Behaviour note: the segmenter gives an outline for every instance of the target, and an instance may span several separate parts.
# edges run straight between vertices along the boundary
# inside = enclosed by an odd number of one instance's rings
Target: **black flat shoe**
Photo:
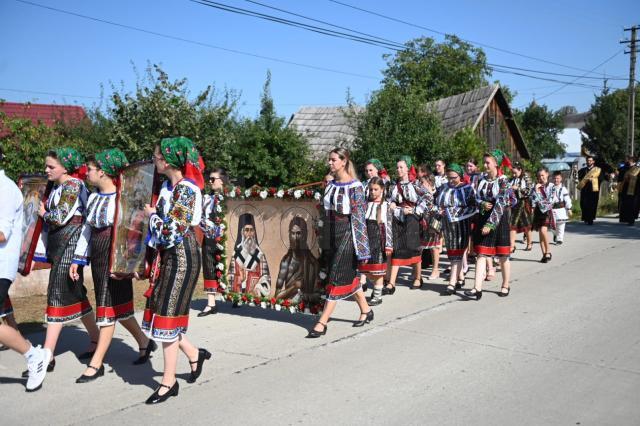
[[[169,398],[173,396],[178,396],[179,390],[179,385],[177,381],[170,387],[166,385],[162,384],[157,388],[154,392],[145,402],[147,404],[156,404],[164,402]],[[162,387],[169,389],[164,395],[159,395],[159,392]]]
[[[80,360],[84,360],[91,359],[95,353],[96,349],[92,350],[94,351],[87,351],[77,356],[78,359]],[[97,342],[93,341],[91,341],[91,343],[97,345]]]
[[[374,315],[373,310],[368,310],[370,311],[365,314],[366,313],[361,313],[361,315],[365,315],[365,319],[356,321],[353,325],[353,327],[361,327],[368,323],[369,323],[374,319]]]
[[[318,325],[319,324],[323,326],[323,330],[321,331],[316,331],[315,329],[311,329],[308,333],[307,338],[317,338],[326,334],[327,330],[327,325],[318,321]]]
[[[139,351],[144,351],[144,354],[134,361],[133,360],[133,365],[140,365],[146,363],[150,358],[151,353],[158,349],[156,342],[150,339],[148,343],[146,348],[139,348]]]
[[[391,286],[393,287],[386,287],[388,286],[383,287],[382,294],[385,295],[392,295],[395,293],[396,289],[395,285]]]
[[[499,293],[497,294],[501,297],[505,297],[509,296],[510,292],[510,287],[502,287]]]
[[[546,255],[547,254],[543,254],[543,256],[540,261],[540,263],[548,263],[548,259],[549,260]]]
[[[552,254],[550,253],[546,253],[545,257],[547,260],[547,262],[551,261],[552,257]]]
[[[214,306],[207,305],[204,309],[209,308],[208,312],[204,310],[197,314],[198,317],[204,317],[210,315],[218,313],[217,306],[214,305]]]
[[[456,287],[455,287],[452,285],[448,285],[444,294],[447,295],[454,295],[456,292]]]
[[[415,280],[410,288],[412,290],[421,289],[423,285],[422,281],[416,280]],[[417,286],[416,283],[419,283]]]
[[[196,369],[191,371],[191,375],[187,380],[188,383],[195,383],[197,379],[201,374],[203,365],[205,360],[209,360],[212,356],[210,352],[202,348],[198,348],[198,359],[195,361],[190,361],[189,364],[196,364]]]
[[[461,289],[463,288],[465,284],[465,280],[463,279],[456,281],[455,288],[457,289]]]
[[[82,374],[77,380],[76,378],[76,383],[87,383],[95,380],[99,377],[104,376],[104,365],[102,365],[98,368],[94,367],[95,366],[88,365],[87,367],[96,371],[95,375],[89,376]]]
[[[56,364],[55,359],[52,359],[47,366],[47,372],[49,373],[54,371],[55,367]],[[26,370],[21,373],[21,377],[24,378],[28,378],[29,374],[29,372],[30,371]]]
[[[482,290],[479,291],[475,288],[474,288],[470,290],[465,290],[464,293],[467,297],[475,297],[476,301],[479,301],[482,297]]]
[[[382,299],[381,297],[379,298],[372,297],[368,302],[368,305],[371,306],[377,306],[381,304],[383,300]]]

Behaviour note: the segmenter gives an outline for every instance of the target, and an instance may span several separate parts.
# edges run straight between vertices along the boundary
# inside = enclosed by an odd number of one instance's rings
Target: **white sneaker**
[[[41,348],[39,344],[35,349],[36,353],[29,358],[28,363],[28,371],[29,373],[26,388],[26,392],[32,392],[40,389],[45,378],[48,364],[51,359],[52,354],[50,350]]]

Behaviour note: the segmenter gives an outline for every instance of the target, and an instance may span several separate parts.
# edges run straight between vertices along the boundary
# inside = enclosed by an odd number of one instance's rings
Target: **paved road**
[[[444,287],[440,282],[418,292],[401,288],[375,309],[375,323],[360,330],[350,327],[358,312],[354,303],[341,303],[325,337],[315,340],[303,339],[313,318],[252,308],[230,309],[227,304],[216,317],[195,318],[202,301],[194,302],[189,335],[196,342],[214,352],[215,362],[207,364],[200,381],[190,386],[184,380],[189,367],[184,357],[180,361],[180,396],[154,408],[142,404],[160,377],[162,357],[156,354],[151,365],[136,367],[129,364],[136,357],[134,340],[119,329],[107,360],[107,374],[94,383],[79,385],[73,383],[84,367],[74,356],[86,346],[86,335],[79,329],[67,328],[59,348],[56,371],[48,376],[41,391],[26,395],[22,379],[17,378],[24,367],[21,357],[9,352],[0,352],[0,402],[3,424],[168,424],[177,422],[195,424],[484,424],[640,425],[640,227],[631,228],[603,219],[592,227],[570,223],[565,245],[553,248],[553,261],[547,265],[538,263],[540,250],[516,252],[513,264],[514,282],[511,296],[504,299],[491,292],[500,289],[497,282],[488,283],[486,296],[479,302],[438,295]],[[35,342],[42,342],[42,334],[28,336]]]

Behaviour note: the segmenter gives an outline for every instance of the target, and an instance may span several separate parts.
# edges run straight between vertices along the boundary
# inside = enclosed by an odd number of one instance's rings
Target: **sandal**
[[[509,296],[510,292],[510,287],[506,287],[502,286],[500,292],[497,294],[501,297],[505,297]]]
[[[422,281],[418,279],[416,279],[415,281],[414,279],[412,286],[409,288],[412,290],[421,289],[423,285]]]
[[[448,286],[447,284],[445,295],[451,295],[455,294],[456,290],[456,286],[455,288],[454,285],[449,284]]]
[[[527,244],[526,249],[525,247],[524,251],[531,251],[533,247],[533,244]]]

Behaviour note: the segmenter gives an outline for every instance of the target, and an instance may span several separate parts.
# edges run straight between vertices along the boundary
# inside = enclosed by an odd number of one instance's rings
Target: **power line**
[[[400,19],[369,10],[340,1],[336,0],[327,0],[327,1],[349,8],[373,15],[378,17],[424,30],[430,32],[445,36],[450,34],[441,31],[426,27]],[[478,42],[460,37],[460,39],[466,42],[491,49],[502,52],[545,63],[579,71],[586,71],[587,73],[605,75],[602,73],[596,73],[579,68],[543,59],[506,49],[501,48],[484,43]]]
[[[38,91],[18,89],[6,88],[0,88],[0,91],[4,91],[20,93],[37,94],[64,97],[77,98],[98,99],[102,99],[99,97],[83,95],[67,94],[50,92]]]
[[[292,65],[304,68],[362,78],[378,80],[380,78],[372,76],[313,65],[282,59],[224,47],[176,36],[166,34],[141,28],[119,23],[66,10],[40,4],[24,0],[14,0],[14,1],[25,4],[69,15],[97,22],[148,34],[164,38],[183,42],[245,56],[247,56],[284,64]]]

